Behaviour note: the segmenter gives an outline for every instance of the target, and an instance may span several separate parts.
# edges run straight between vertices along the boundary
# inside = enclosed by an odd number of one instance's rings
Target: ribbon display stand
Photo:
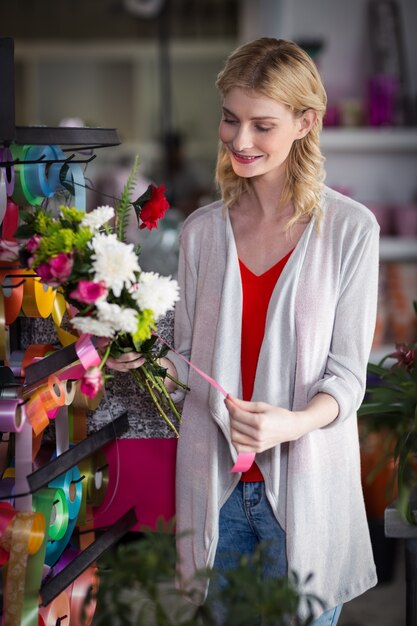
[[[60,327],[67,307],[63,298],[52,289],[44,289],[37,276],[2,257],[0,268],[0,455],[2,473],[0,483],[0,565],[2,569],[2,594],[1,621],[3,626],[54,626],[64,619],[73,626],[80,626],[84,598],[96,579],[96,560],[137,523],[135,508],[123,511],[115,522],[96,539],[93,510],[102,503],[108,487],[108,464],[102,447],[123,435],[129,427],[126,413],[87,437],[86,410],[94,410],[85,399],[81,403],[77,383],[89,357],[98,358],[93,341],[87,336],[77,337]],[[81,212],[86,209],[84,173],[81,166],[95,159],[94,149],[120,145],[116,129],[31,126],[15,126],[14,43],[11,38],[0,38],[0,237],[6,248],[12,249],[20,210],[42,205],[61,191],[70,193],[73,205]],[[50,318],[63,347],[34,344],[23,350],[20,345],[19,316],[22,312],[28,318]],[[55,425],[55,450],[43,450],[43,435],[52,420]],[[69,542],[77,538],[78,546]]]

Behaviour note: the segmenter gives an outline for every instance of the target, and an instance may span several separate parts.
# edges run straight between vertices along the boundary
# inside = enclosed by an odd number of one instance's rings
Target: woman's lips
[[[244,164],[251,164],[258,160],[258,159],[263,158],[260,156],[253,156],[247,155],[249,156],[239,154],[233,151],[231,151],[234,159],[238,162]]]

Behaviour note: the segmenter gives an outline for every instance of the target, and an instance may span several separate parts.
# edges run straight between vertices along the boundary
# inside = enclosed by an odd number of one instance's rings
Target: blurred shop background
[[[161,227],[143,242],[142,266],[175,276],[178,250],[178,232],[183,219],[196,208],[218,197],[213,180],[221,102],[213,83],[227,55],[239,44],[262,35],[292,39],[309,51],[319,67],[328,95],[329,104],[321,148],[326,156],[327,184],[366,204],[375,214],[381,226],[381,271],[378,316],[372,359],[377,362],[395,343],[415,340],[417,329],[411,303],[417,296],[417,1],[411,0],[214,0],[16,0],[0,3],[0,35],[15,38],[15,86],[16,124],[22,125],[117,127],[122,142],[120,146],[99,150],[85,173],[91,187],[89,205],[112,204],[119,197],[136,155],[140,157],[140,174],[135,192],[140,195],[149,181],[165,184],[172,207]],[[391,546],[390,570],[382,570],[381,585],[345,608],[340,626],[399,626],[404,623],[405,597],[401,546]]]

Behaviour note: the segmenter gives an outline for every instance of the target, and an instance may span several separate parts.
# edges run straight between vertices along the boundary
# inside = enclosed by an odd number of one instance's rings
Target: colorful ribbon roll
[[[68,169],[64,180],[71,186],[73,187],[73,199],[72,203],[75,208],[84,213],[86,209],[86,192],[84,175],[80,164],[74,163],[68,163]]]
[[[99,584],[99,580],[97,574],[97,567],[93,564],[86,569],[80,576],[75,579],[70,589],[70,603],[71,611],[70,626],[90,626],[93,620],[96,608],[97,602],[96,598]],[[86,605],[85,601],[90,590],[94,591],[90,600]]]
[[[85,477],[82,482],[83,487],[82,496],[82,500],[79,513],[77,520],[77,524],[83,526],[87,523],[87,504],[97,507],[103,503],[107,492],[109,481],[109,465],[106,457],[103,451],[99,450],[91,456],[81,461],[79,465],[80,473]]]
[[[80,509],[82,497],[82,481],[80,472],[77,466],[73,466],[70,470],[55,479],[49,484],[49,488],[57,488],[62,490],[68,505],[68,525],[65,534],[59,540],[53,541],[49,541],[46,548],[46,553],[45,560],[46,564],[52,567],[58,560],[68,545],[75,526],[77,517]]]
[[[65,156],[62,150],[57,146],[49,145],[51,146],[30,146],[25,154],[28,161],[35,161],[43,157],[42,161],[34,164],[28,163],[24,165],[24,177],[28,190],[32,197],[36,197],[40,196],[47,197],[52,197],[60,186],[60,174]],[[44,161],[53,161],[61,159],[61,163],[55,162],[47,163]]]
[[[22,163],[15,163],[14,167],[15,175],[15,182],[12,197],[18,206],[23,207],[28,205],[35,206],[40,206],[45,198],[41,195],[35,195],[31,193],[28,187],[26,176],[28,165],[24,163],[28,158],[28,152],[32,146],[22,146],[14,144],[11,147],[11,151],[13,158],[16,162],[18,159]]]
[[[71,333],[62,328],[62,322],[65,314],[69,308],[62,294],[57,292],[55,298],[53,305],[52,314],[52,318],[54,322],[57,335],[61,344],[65,347],[75,342],[79,339],[78,335]]]
[[[62,591],[48,606],[39,608],[39,614],[45,625],[46,626],[56,626],[57,624],[68,625],[70,624],[70,603],[68,595],[66,591]]]
[[[26,409],[27,417],[32,427],[34,434],[38,435],[46,428],[49,423],[49,419],[53,419],[56,416],[58,408],[64,405],[65,399],[65,391],[61,382],[57,376],[52,375],[48,377],[47,383],[43,385],[31,395],[26,405]],[[28,394],[28,390],[24,390],[24,396]]]
[[[2,268],[0,271],[0,283],[2,292],[0,295],[3,299],[4,305],[4,323],[8,325],[12,324],[17,318],[20,311],[23,299],[23,284],[22,279],[13,275],[20,274],[21,270],[8,263],[2,263]]]
[[[21,274],[26,274],[31,275],[25,278],[22,305],[22,310],[27,317],[34,318],[48,318],[52,312],[54,302],[56,294],[55,290],[41,282],[40,277],[33,277],[33,272],[30,270],[23,270]]]
[[[63,538],[67,530],[69,521],[68,512],[68,504],[65,493],[62,489],[58,488],[55,492],[49,525],[48,532],[48,540],[58,541]]]
[[[5,399],[0,399],[0,432],[21,432],[22,429],[25,422],[25,414],[22,410],[22,401],[19,399],[13,399],[9,400]]]
[[[18,206],[12,199],[8,198],[7,200],[6,211],[3,219],[2,226],[2,239],[9,241],[16,241],[14,234],[18,226],[18,213],[19,209]]]

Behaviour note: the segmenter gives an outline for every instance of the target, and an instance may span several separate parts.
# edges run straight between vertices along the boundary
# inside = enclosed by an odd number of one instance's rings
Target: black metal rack
[[[108,128],[74,127],[16,126],[15,120],[14,59],[14,42],[12,38],[5,37],[0,39],[0,145],[8,146],[12,143],[22,145],[61,145],[72,151],[92,149],[115,146],[121,143],[116,129]]]

